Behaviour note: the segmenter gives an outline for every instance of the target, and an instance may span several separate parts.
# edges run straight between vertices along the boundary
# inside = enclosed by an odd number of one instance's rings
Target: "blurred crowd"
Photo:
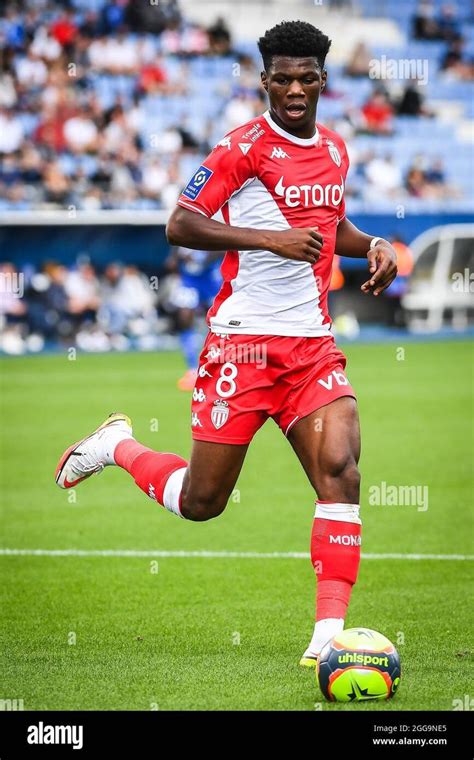
[[[176,0],[17,0],[0,4],[0,211],[40,209],[96,210],[105,209],[172,209],[179,193],[201,161],[226,132],[262,113],[268,105],[260,83],[261,62],[255,47],[235,39],[225,20],[218,17],[212,25],[196,24],[184,18]],[[321,119],[346,139],[351,165],[346,192],[348,202],[370,210],[426,201],[434,209],[468,199],[467,183],[473,181],[464,150],[450,124],[439,119],[431,93],[419,79],[372,78],[371,67],[378,50],[359,41],[343,64],[332,65],[321,105]],[[158,287],[157,278],[128,263],[113,262],[99,270],[84,256],[71,269],[58,262],[36,262],[18,273],[12,263],[0,263],[0,351],[15,354],[40,350],[46,345],[76,346],[91,351],[162,347],[168,336],[190,331],[178,316],[183,273],[169,271]],[[431,83],[457,83],[461,88],[474,79],[473,61],[465,51],[464,29],[453,5],[434,6],[431,0],[410,3],[413,14],[407,34],[415,43],[429,47]],[[329,7],[349,10],[352,0],[331,0]],[[448,162],[446,139],[451,146]]]
[[[194,168],[224,133],[260,113],[266,108],[257,60],[238,48],[223,18],[208,27],[184,20],[175,0],[161,0],[156,4],[115,0],[37,0],[5,3],[0,23],[0,209],[71,208],[90,210],[115,208],[144,209],[171,208]],[[442,162],[418,156],[412,166],[396,169],[388,144],[385,158],[357,149],[356,135],[392,136],[397,132],[396,116],[432,116],[416,80],[395,94],[377,81],[364,103],[354,103],[346,91],[342,116],[324,119],[349,141],[353,171],[348,194],[375,203],[383,190],[395,197],[442,198],[459,196],[461,191],[446,180]],[[473,77],[473,64],[462,59],[462,41],[454,12],[444,9],[442,19],[434,18],[430,2],[422,2],[414,22],[414,34],[421,39],[447,39],[451,46],[439,65],[465,78]],[[198,90],[199,59],[207,60],[227,63],[229,72],[238,66],[238,75],[212,81],[205,99]],[[372,52],[362,43],[353,50],[343,74],[348,78],[367,78]],[[343,98],[336,85],[326,88],[326,103]],[[207,73],[215,77],[215,67]]]
[[[91,209],[104,208],[167,208],[173,205],[184,179],[180,170],[180,158],[188,152],[207,152],[210,148],[205,136],[192,135],[183,120],[156,135],[147,126],[143,101],[150,96],[184,96],[189,90],[186,74],[186,59],[197,56],[228,56],[231,50],[231,37],[223,21],[219,20],[209,28],[184,22],[174,0],[151,4],[131,3],[126,0],[101,1],[77,0],[71,4],[38,0],[34,3],[11,3],[6,6],[0,25],[0,208],[28,209],[46,207]],[[114,102],[105,108],[100,88],[112,83],[117,87]],[[163,62],[165,57],[175,57],[181,64],[172,78]]]
[[[44,347],[75,346],[86,351],[125,350],[129,348],[152,349],[159,346],[159,336],[173,332],[173,310],[169,308],[169,294],[177,285],[176,278],[169,276],[158,297],[158,277],[150,277],[133,266],[117,262],[109,263],[101,273],[85,258],[71,268],[55,262],[46,263],[39,272],[29,268],[19,274],[10,262],[0,263],[0,351],[13,355],[41,351]]]
[[[0,262],[0,353],[18,355],[51,349],[76,347],[87,352],[122,351],[131,349],[146,350],[181,347],[189,368],[196,368],[201,339],[198,334],[205,329],[205,315],[222,283],[220,272],[221,254],[174,247],[161,270],[160,277],[138,269],[135,265],[111,262],[100,270],[94,266],[86,255],[82,255],[72,267],[53,261],[46,262],[39,270],[30,264],[18,271],[12,262]],[[390,318],[394,324],[403,324],[399,306],[413,268],[413,257],[410,249],[401,238],[395,236],[390,239],[397,252],[399,275],[385,295],[391,303]],[[337,294],[345,286],[345,276],[341,268],[340,258],[335,256],[331,286],[331,313],[335,320],[334,329],[351,337],[357,335],[352,332],[358,324],[355,313],[350,315],[351,330],[342,326],[348,315],[337,308]]]
[[[393,99],[388,91],[378,84],[360,109],[349,106],[341,117],[326,120],[326,124],[345,138],[351,164],[351,171],[346,188],[346,196],[361,199],[378,206],[381,199],[399,201],[409,198],[416,198],[436,200],[463,198],[462,189],[448,179],[442,156],[429,156],[421,152],[413,157],[405,168],[398,157],[391,152],[391,142],[387,140],[386,150],[382,152],[361,146],[360,142],[353,138],[357,135],[371,135],[389,138],[397,131],[393,120],[396,115],[415,115],[432,116],[425,106],[423,97],[415,83],[409,83],[397,98]],[[359,44],[357,48],[358,54],[366,55],[365,45]],[[329,95],[337,98],[337,91],[331,90]]]

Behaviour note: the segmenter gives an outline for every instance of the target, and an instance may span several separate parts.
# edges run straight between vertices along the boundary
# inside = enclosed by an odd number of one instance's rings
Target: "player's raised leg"
[[[356,581],[360,562],[361,522],[359,515],[359,491],[360,477],[358,467],[360,452],[360,436],[357,406],[354,398],[346,396],[338,399],[312,413],[295,424],[288,437],[306,473],[318,496],[311,538],[311,558],[317,579],[316,620],[313,637],[301,661],[301,665],[314,665],[324,643],[342,630],[352,588]]]
[[[91,434],[68,448],[61,457],[56,470],[56,482],[62,489],[79,485],[82,481],[94,474],[101,472],[107,466],[118,465],[131,474],[137,484],[148,496],[179,516],[189,520],[202,521],[218,516],[225,508],[240,473],[248,446],[194,441],[190,463],[175,454],[157,452],[141,444],[133,438],[130,418],[123,414],[114,413]]]

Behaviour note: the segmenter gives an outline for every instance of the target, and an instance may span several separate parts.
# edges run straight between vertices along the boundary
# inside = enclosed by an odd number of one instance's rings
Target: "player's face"
[[[302,137],[312,137],[315,129],[316,112],[319,96],[325,84],[327,75],[325,70],[322,70],[316,58],[312,57],[299,58],[279,56],[274,56],[269,71],[261,74],[262,84],[269,97],[271,114],[277,123],[289,132]]]

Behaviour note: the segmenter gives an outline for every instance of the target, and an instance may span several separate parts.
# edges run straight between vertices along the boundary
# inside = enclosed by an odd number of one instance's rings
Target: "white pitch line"
[[[208,558],[253,559],[300,559],[309,560],[310,554],[303,552],[276,552],[270,553],[248,552],[219,551],[153,550],[113,550],[47,549],[20,549],[0,548],[0,556],[11,556],[92,557],[153,558],[157,557],[166,558]],[[474,561],[474,555],[450,554],[420,554],[398,553],[362,553],[362,560],[435,560],[458,561]]]

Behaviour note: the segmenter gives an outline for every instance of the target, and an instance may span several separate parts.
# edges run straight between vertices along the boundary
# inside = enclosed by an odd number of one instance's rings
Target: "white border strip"
[[[145,557],[180,558],[270,559],[300,559],[309,560],[309,553],[301,552],[274,552],[270,553],[225,551],[149,550],[91,550],[69,549],[26,549],[0,548],[0,556],[37,556],[60,557],[104,557],[141,558]],[[435,560],[458,561],[474,561],[474,555],[450,554],[419,554],[397,553],[362,553],[362,560]]]

